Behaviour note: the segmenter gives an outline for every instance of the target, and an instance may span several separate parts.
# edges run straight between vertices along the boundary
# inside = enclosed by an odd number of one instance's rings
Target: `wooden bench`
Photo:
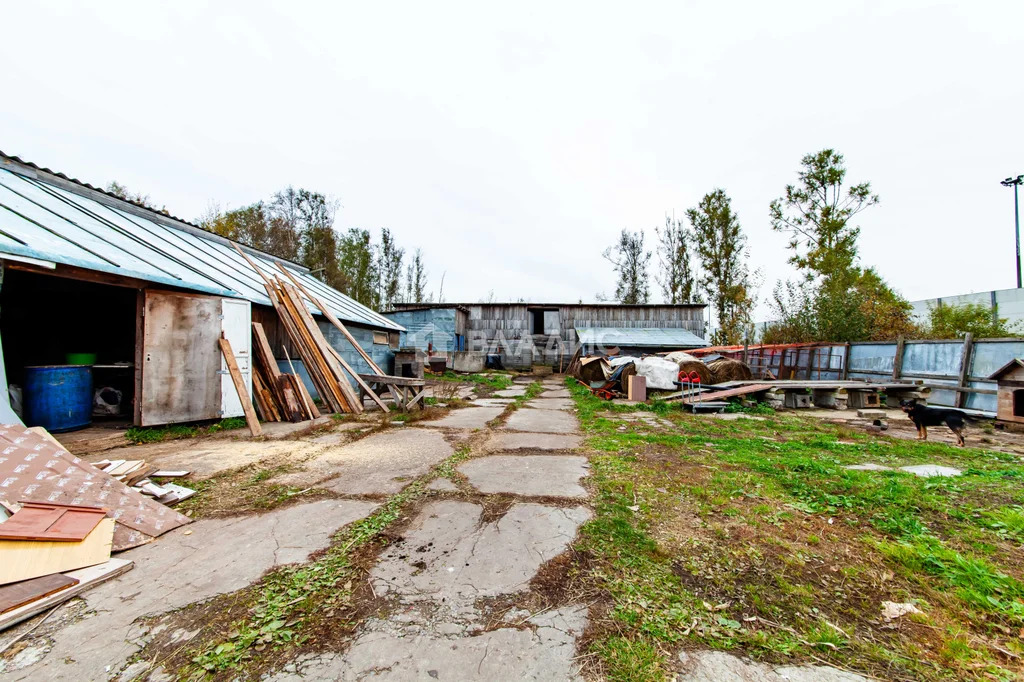
[[[385,375],[359,373],[360,378],[370,385],[374,391],[381,395],[385,390],[390,392],[396,405],[405,411],[418,408],[425,391],[425,379],[417,378],[400,377]],[[366,393],[360,386],[360,402]]]

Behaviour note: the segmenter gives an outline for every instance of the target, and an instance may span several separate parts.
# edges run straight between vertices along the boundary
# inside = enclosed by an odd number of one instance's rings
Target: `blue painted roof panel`
[[[0,253],[33,258],[217,295],[247,299],[257,304],[270,305],[262,280],[231,246],[214,237],[207,238],[190,230],[172,227],[162,220],[148,219],[137,214],[45,181],[43,177],[31,177],[0,167]],[[323,301],[340,320],[381,328],[403,330],[401,326],[328,286],[297,265],[282,263],[312,294]],[[249,250],[248,254],[266,275],[280,274],[273,258]],[[309,305],[310,311],[319,312],[314,306]]]

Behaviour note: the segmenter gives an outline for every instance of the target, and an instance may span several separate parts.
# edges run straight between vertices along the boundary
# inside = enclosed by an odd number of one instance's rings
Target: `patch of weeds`
[[[776,410],[768,404],[764,402],[759,402],[748,406],[743,401],[737,400],[731,400],[724,411],[727,413],[739,413],[743,414],[771,416],[776,414]]]
[[[655,682],[667,679],[663,659],[656,646],[645,638],[630,638],[615,636],[599,641],[593,648],[604,664],[607,679],[612,682]]]
[[[982,523],[1002,537],[1010,538],[1016,541],[1024,541],[1024,508],[1020,505],[1014,505],[999,508],[985,513]]]
[[[949,549],[934,537],[924,536],[895,542],[878,541],[874,543],[878,550],[891,560],[909,570],[913,575],[922,574],[929,575],[939,579],[945,588],[953,590],[959,598],[974,608],[1002,616],[1011,625],[1018,627],[1024,624],[1024,584],[1002,572],[983,559],[965,556]]]
[[[423,478],[413,482],[401,492],[391,497],[369,516],[341,530],[334,536],[331,546],[317,559],[306,564],[285,566],[272,571],[250,589],[252,603],[245,616],[231,623],[229,627],[196,647],[191,653],[191,668],[181,671],[184,677],[211,675],[242,667],[257,657],[260,650],[290,645],[301,646],[309,637],[306,626],[312,617],[333,611],[351,602],[358,570],[351,559],[356,551],[379,538],[384,531],[400,518],[406,505],[423,495],[426,489],[423,481],[438,476],[452,476],[455,466],[469,456],[469,446],[463,446]],[[257,471],[253,479],[263,475]]]
[[[211,425],[207,428],[206,432],[210,434],[226,430],[230,430],[246,428],[247,424],[245,419],[241,417],[233,417],[231,418],[226,418],[216,423]]]
[[[495,390],[503,390],[509,388],[513,382],[512,376],[509,374],[494,372],[486,374],[478,374],[460,375],[451,370],[448,370],[440,375],[433,375],[432,378],[440,381],[464,383],[473,383],[483,385],[491,388]]]
[[[156,427],[140,427],[132,426],[125,431],[125,438],[133,444],[142,444],[192,438],[215,433],[226,430],[238,429],[246,427],[246,421],[242,418],[227,418],[208,425],[188,424],[178,424]]]

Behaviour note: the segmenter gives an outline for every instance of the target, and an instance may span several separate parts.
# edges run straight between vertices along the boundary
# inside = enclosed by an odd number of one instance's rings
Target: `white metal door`
[[[249,301],[224,298],[222,302],[222,321],[221,329],[231,346],[249,396],[252,396],[251,379],[251,306]],[[231,377],[228,371],[226,362],[222,355],[220,364],[221,394],[220,417],[244,416],[244,412]]]

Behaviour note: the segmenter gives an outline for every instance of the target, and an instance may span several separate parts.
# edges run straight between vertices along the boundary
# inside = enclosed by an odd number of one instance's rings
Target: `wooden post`
[[[903,357],[905,346],[905,338],[901,334],[897,339],[893,365],[892,377],[893,381],[898,381],[901,377],[902,371]]]
[[[252,436],[260,436],[264,433],[253,408],[252,400],[246,390],[244,382],[229,341],[223,335],[219,340],[219,344],[244,412],[246,421]]]
[[[849,364],[851,352],[851,346],[848,341],[845,345],[843,360],[843,366],[841,374],[841,379],[845,381],[849,379]]]
[[[968,387],[973,346],[973,336],[971,332],[965,335],[961,358],[961,366],[958,381],[958,389],[963,389]],[[968,395],[966,391],[962,390],[957,390],[955,398],[955,407],[964,407]]]

